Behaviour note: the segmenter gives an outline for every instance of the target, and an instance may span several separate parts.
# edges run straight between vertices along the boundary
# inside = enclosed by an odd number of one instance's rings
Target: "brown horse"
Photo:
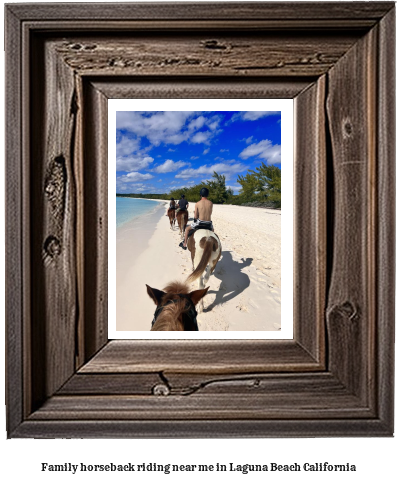
[[[192,263],[193,267],[193,271],[187,279],[187,282],[191,282],[198,278],[198,285],[199,289],[203,289],[207,283],[216,266],[221,256],[222,246],[218,237],[213,231],[202,229],[198,229],[194,234],[189,237],[187,244],[188,249],[191,254]],[[199,312],[203,312],[203,301],[201,300],[199,307]]]
[[[175,223],[176,219],[175,209],[171,208],[169,209],[168,210],[168,215],[170,223],[170,227],[173,231]]]
[[[188,221],[188,211],[186,210],[179,210],[177,213],[177,220],[181,235],[182,239],[184,236],[184,231]]]
[[[198,331],[198,327],[196,318],[197,314],[195,307],[198,302],[204,297],[209,288],[193,291],[189,293],[189,289],[186,284],[175,281],[168,284],[163,291],[151,287],[147,285],[147,292],[154,302],[157,307],[153,319],[151,331]]]

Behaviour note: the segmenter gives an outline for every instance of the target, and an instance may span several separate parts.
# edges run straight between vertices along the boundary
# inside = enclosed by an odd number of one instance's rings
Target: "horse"
[[[168,284],[163,291],[156,289],[146,285],[148,294],[157,306],[154,315],[151,331],[199,331],[196,318],[197,314],[195,307],[200,300],[205,296],[209,288],[189,292],[189,288],[187,284],[175,281]]]
[[[176,220],[175,209],[171,208],[169,209],[168,210],[168,215],[170,223],[170,228],[173,230],[175,223]]]
[[[188,221],[188,211],[186,210],[179,210],[177,213],[177,220],[180,231],[181,236],[183,239],[184,235],[184,231]]]
[[[202,229],[197,229],[195,233],[188,238],[187,247],[191,254],[192,263],[193,267],[193,271],[187,279],[186,282],[190,283],[198,278],[198,288],[203,290],[215,268],[217,263],[221,257],[222,247],[221,243],[217,235],[213,231]],[[203,301],[201,300],[199,307],[199,312],[203,312]]]

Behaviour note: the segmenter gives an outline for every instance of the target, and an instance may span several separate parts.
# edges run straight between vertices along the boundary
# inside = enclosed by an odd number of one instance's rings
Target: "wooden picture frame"
[[[394,2],[278,3],[227,3],[175,4],[6,4],[6,215],[7,426],[9,438],[100,437],[393,436],[394,269],[394,180],[395,167],[394,60],[395,14]],[[179,340],[107,341],[107,98],[293,98],[295,107],[294,340]]]

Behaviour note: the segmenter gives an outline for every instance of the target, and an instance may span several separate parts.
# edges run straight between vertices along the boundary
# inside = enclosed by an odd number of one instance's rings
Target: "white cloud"
[[[156,192],[156,189],[154,185],[148,184],[144,182],[137,182],[139,183],[132,182],[124,183],[117,180],[116,188],[116,192],[119,193],[141,193]]]
[[[242,151],[238,156],[243,159],[248,159],[249,157],[256,156],[261,158],[272,164],[281,163],[281,145],[273,145],[270,140],[265,139],[258,143],[252,144]]]
[[[188,131],[182,131],[188,119],[193,115],[193,112],[172,111],[160,112],[132,112],[116,112],[116,128],[127,130],[135,134],[139,137],[147,137],[150,142],[157,146],[162,142],[176,145],[187,139],[189,135]]]
[[[141,192],[140,193],[144,192],[146,193],[151,192],[156,190],[155,186],[142,184],[140,185],[133,185],[133,189],[137,192]]]
[[[126,172],[146,169],[154,160],[152,157],[148,156],[147,151],[151,148],[149,147],[144,150],[140,150],[140,139],[134,138],[130,138],[126,136],[124,136],[117,138],[116,145],[116,171],[126,171]]]
[[[272,115],[280,114],[282,112],[278,111],[246,111],[248,112],[243,112],[240,117],[244,120],[248,120],[252,121]]]
[[[220,121],[221,120],[215,120],[212,122],[207,124],[210,129],[214,131],[215,130],[216,130],[219,125]]]
[[[202,116],[192,120],[189,124],[188,128],[193,131],[202,128],[206,121],[206,118]]]
[[[223,120],[223,117],[219,115],[213,115],[207,122],[207,126],[212,130],[216,130]]]
[[[120,157],[116,159],[116,171],[125,171],[125,172],[142,170],[147,168],[154,160],[153,158],[147,155],[139,155],[135,156]]]
[[[145,174],[137,172],[131,172],[127,174],[117,177],[117,182],[124,183],[138,183],[136,182],[152,179],[154,176],[150,174]]]
[[[153,170],[158,173],[165,173],[172,172],[176,171],[182,167],[183,167],[189,164],[183,161],[175,162],[172,160],[168,159],[162,164],[154,168]]]
[[[184,187],[187,188],[189,188],[196,185],[197,184],[199,184],[194,181],[185,181],[184,183]],[[180,183],[170,186],[167,187],[167,191],[172,190],[179,189],[182,187],[181,183]]]
[[[179,174],[175,175],[175,178],[182,179],[187,179],[193,177],[200,177],[204,175],[208,175],[212,176],[214,171],[215,172],[226,175],[226,177],[230,176],[235,173],[241,172],[247,169],[247,166],[241,163],[231,164],[219,163],[209,166],[207,165],[201,166],[195,169],[193,168],[189,168],[182,171]]]
[[[209,154],[210,148],[208,148],[203,151],[203,155],[206,155],[208,152]]]
[[[218,156],[214,158],[215,161],[219,161],[224,163],[227,164],[233,164],[239,162],[234,159],[225,159],[219,156]]]
[[[123,136],[118,140],[116,142],[116,157],[124,157],[130,155],[134,152],[138,151],[140,147],[140,140],[136,138],[132,139],[125,136]]]
[[[161,143],[177,145],[185,141],[195,143],[209,143],[209,140],[220,131],[216,130],[220,122],[220,117],[215,116],[208,119],[202,115],[196,116],[202,112],[183,111],[151,112],[128,112],[122,111],[116,113],[116,128],[119,130],[124,130],[128,131],[137,138],[146,137],[152,145],[159,146]],[[206,126],[212,130],[199,132],[199,130]]]
[[[253,141],[253,136],[251,136],[249,137],[245,139],[245,138],[240,140],[241,142],[245,142],[247,144],[251,144]]]
[[[129,188],[130,187],[126,184],[119,183],[117,182],[116,186],[116,190],[117,194],[119,192],[124,192],[128,190]]]
[[[243,188],[239,185],[226,185],[227,189],[229,189],[233,190],[234,194],[236,194]]]
[[[208,131],[206,132],[198,132],[194,135],[191,137],[190,141],[193,143],[208,143],[210,138],[212,137],[212,133]]]

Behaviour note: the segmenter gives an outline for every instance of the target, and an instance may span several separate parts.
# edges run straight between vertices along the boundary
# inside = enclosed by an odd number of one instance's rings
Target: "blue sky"
[[[156,112],[116,111],[116,193],[167,193],[171,190],[185,186],[189,187],[211,178],[214,171],[226,175],[226,186],[232,188],[236,195],[241,187],[237,181],[237,175],[244,175],[250,169],[254,169],[262,163],[281,165],[281,112],[272,112],[252,111],[248,112],[218,111],[172,111]]]

